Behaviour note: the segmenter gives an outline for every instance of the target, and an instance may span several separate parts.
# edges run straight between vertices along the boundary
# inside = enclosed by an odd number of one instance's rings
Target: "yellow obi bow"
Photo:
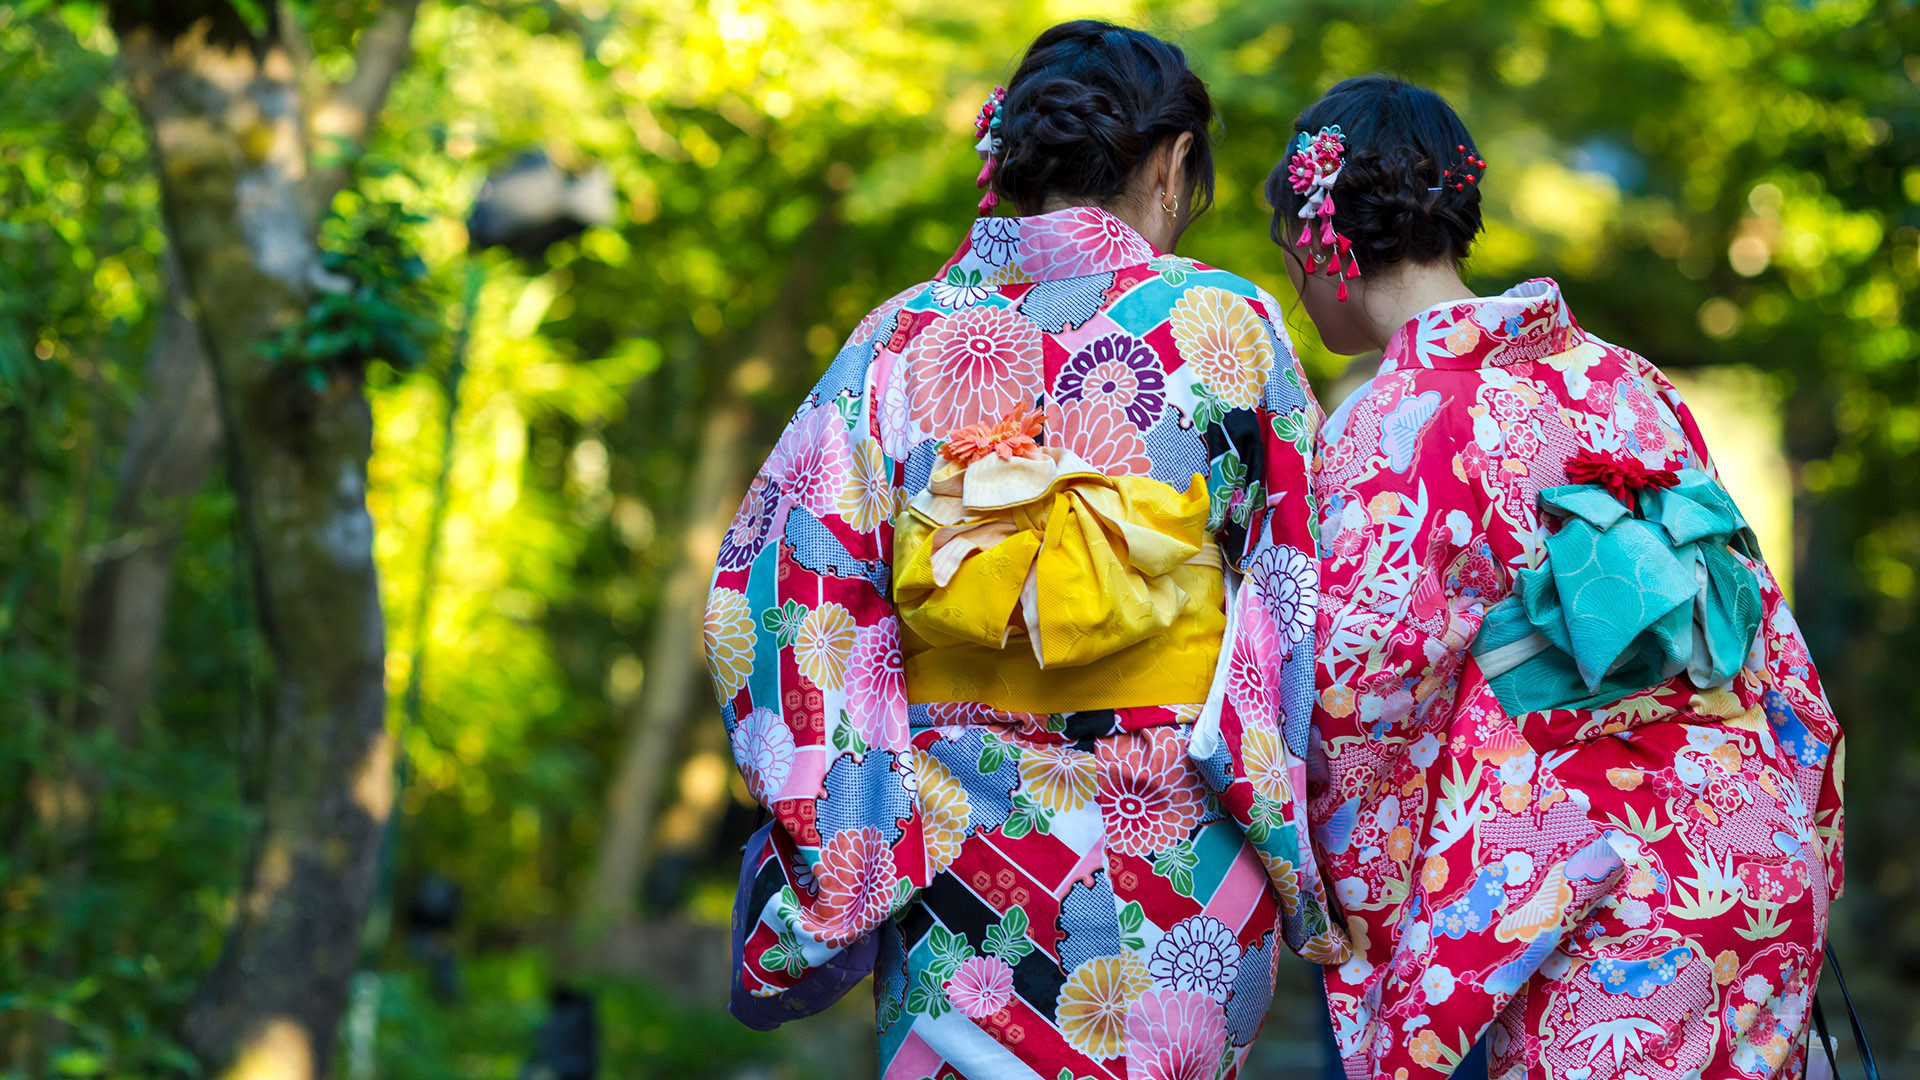
[[[1197,702],[1205,698],[1225,623],[1220,555],[1207,533],[1208,494],[1199,474],[1184,493],[1146,476],[1108,477],[1067,450],[1036,447],[1013,457],[991,455],[967,465],[946,461],[895,522],[894,599],[904,626],[909,699],[916,701],[978,701],[1016,712],[1053,712]]]

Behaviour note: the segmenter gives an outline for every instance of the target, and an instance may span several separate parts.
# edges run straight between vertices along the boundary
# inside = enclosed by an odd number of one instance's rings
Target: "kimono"
[[[1375,377],[1340,407],[1321,432],[1313,486],[1320,502],[1317,731],[1324,758],[1309,763],[1312,836],[1352,942],[1352,958],[1325,973],[1337,1039],[1348,1078],[1444,1076],[1487,1031],[1491,1077],[1666,1080],[1798,1076],[1829,911],[1841,887],[1841,735],[1793,616],[1732,503],[1714,481],[1712,461],[1686,403],[1652,363],[1582,331],[1552,281],[1535,280],[1496,297],[1435,306],[1395,333]],[[1601,636],[1616,631],[1657,560],[1710,560],[1745,631],[1717,653],[1685,626],[1648,647],[1698,650],[1690,671],[1613,685],[1642,658],[1629,650],[1551,694],[1552,672],[1522,686],[1493,661],[1500,620],[1524,608],[1536,615],[1552,578],[1573,619],[1584,606]],[[1652,536],[1666,510],[1716,518],[1713,535],[1700,545],[1654,546],[1614,568],[1581,565],[1582,544],[1621,519]],[[1666,477],[1623,502],[1570,476],[1582,459],[1614,460],[1621,474]],[[1687,592],[1708,576],[1686,566]]]
[[[1321,962],[1345,958],[1344,930],[1330,918],[1306,837],[1305,767],[1314,692],[1310,643],[1317,592],[1307,472],[1320,415],[1272,298],[1240,277],[1157,251],[1116,217],[1078,206],[1035,217],[982,217],[940,273],[867,314],[785,430],[722,542],[706,616],[704,646],[739,769],[776,826],[735,916],[745,937],[735,985],[776,1000],[877,934],[874,986],[882,1077],[1064,1078],[1233,1076],[1267,1009],[1281,945]],[[987,500],[994,484],[1021,486],[1026,494]],[[957,447],[985,453],[961,472]]]

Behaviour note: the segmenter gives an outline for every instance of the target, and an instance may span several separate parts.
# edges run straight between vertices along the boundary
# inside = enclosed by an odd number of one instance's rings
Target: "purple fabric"
[[[820,966],[811,969],[796,986],[772,996],[756,997],[746,991],[741,978],[747,939],[758,924],[761,907],[753,903],[754,883],[765,860],[780,857],[773,849],[770,833],[777,823],[770,821],[754,833],[747,843],[732,918],[732,972],[729,1010],[736,1019],[754,1030],[771,1031],[786,1022],[815,1015],[828,1008],[874,971],[878,949],[878,931],[866,934]]]

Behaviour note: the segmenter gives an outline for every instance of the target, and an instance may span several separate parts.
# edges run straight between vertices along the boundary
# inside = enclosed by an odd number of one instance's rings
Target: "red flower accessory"
[[[1002,460],[1010,460],[1016,456],[1031,457],[1040,455],[1034,437],[1042,433],[1045,416],[1044,410],[1037,410],[1029,414],[1025,405],[1019,405],[998,423],[980,423],[963,427],[952,432],[941,452],[945,458],[965,465],[997,454]]]
[[[1630,454],[1605,452],[1588,449],[1580,451],[1567,465],[1566,474],[1571,482],[1600,485],[1622,503],[1630,507],[1635,504],[1629,494],[1644,488],[1671,488],[1679,482],[1676,471],[1669,469],[1649,469],[1637,458]]]
[[[1338,281],[1337,299],[1344,302],[1348,297],[1347,280],[1361,276],[1356,261],[1351,258],[1351,240],[1334,229],[1333,219],[1336,211],[1332,190],[1339,177],[1347,147],[1341,127],[1334,125],[1322,129],[1310,138],[1304,131],[1299,134],[1288,167],[1289,183],[1295,192],[1306,197],[1297,215],[1305,224],[1294,246],[1311,248],[1304,262],[1305,273],[1310,277],[1319,271],[1322,250],[1327,258],[1325,274]],[[1316,248],[1312,248],[1315,219],[1321,226]],[[1343,270],[1342,257],[1348,258]]]

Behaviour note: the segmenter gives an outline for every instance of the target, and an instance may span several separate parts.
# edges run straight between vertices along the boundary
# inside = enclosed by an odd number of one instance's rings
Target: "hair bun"
[[[1419,263],[1464,259],[1483,224],[1478,183],[1456,184],[1463,163],[1477,175],[1479,168],[1472,138],[1454,110],[1438,94],[1388,76],[1366,76],[1343,81],[1301,114],[1294,127],[1311,133],[1335,124],[1342,129],[1348,150],[1333,188],[1335,230],[1349,239],[1361,271],[1409,260]],[[1274,212],[1272,236],[1286,246],[1304,197],[1291,190],[1284,158],[1269,177],[1266,192]]]
[[[1213,108],[1204,84],[1188,68],[1181,50],[1144,32],[1088,19],[1052,27],[1033,43],[1008,86],[1001,108],[1000,153],[991,172],[994,189],[1025,213],[1036,213],[1053,195],[1102,202],[1121,194],[1157,146],[1185,131],[1196,137],[1187,166],[1207,198],[1212,194],[1212,157],[1206,141]]]

